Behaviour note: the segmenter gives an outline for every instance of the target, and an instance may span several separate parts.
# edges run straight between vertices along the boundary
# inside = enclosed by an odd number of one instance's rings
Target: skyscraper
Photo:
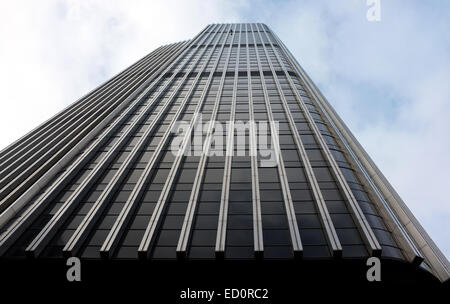
[[[382,263],[403,265],[422,273],[430,273],[441,281],[449,280],[450,268],[448,262],[383,175],[278,37],[264,24],[210,24],[193,39],[160,47],[0,152],[0,252],[3,264],[11,261],[60,259],[75,256],[87,261],[107,260],[260,261],[270,260],[309,261],[365,261],[372,256],[379,257]]]

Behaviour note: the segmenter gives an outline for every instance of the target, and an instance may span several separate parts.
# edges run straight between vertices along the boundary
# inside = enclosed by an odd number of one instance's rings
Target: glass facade
[[[246,260],[251,259],[301,259],[364,258],[372,255],[406,261],[423,259],[392,210],[384,205],[343,138],[302,71],[281,42],[265,24],[211,24],[192,40],[160,47],[1,152],[0,210],[2,214],[0,245],[0,254],[7,258],[33,257],[56,258],[75,255],[88,259],[137,259],[172,260],[181,258]],[[264,158],[265,145],[269,145],[276,161],[269,166]],[[187,132],[180,139],[174,130],[181,121]],[[199,119],[204,127],[198,132]],[[237,125],[247,126],[243,131]]]

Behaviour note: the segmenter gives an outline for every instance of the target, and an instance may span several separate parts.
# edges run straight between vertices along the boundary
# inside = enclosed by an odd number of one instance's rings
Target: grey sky
[[[119,1],[3,1],[0,5],[0,83],[1,100],[0,125],[0,148],[4,147],[54,114],[85,93],[160,45],[191,38],[208,23],[231,22],[263,22],[270,26],[288,46],[405,201],[446,255],[450,257],[450,204],[447,192],[449,186],[450,116],[450,5],[448,1],[419,1],[381,0],[381,22],[369,22],[366,18],[367,7],[366,0],[325,1]]]

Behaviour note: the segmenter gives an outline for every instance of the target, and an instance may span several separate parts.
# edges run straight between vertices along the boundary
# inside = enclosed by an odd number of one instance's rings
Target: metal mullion
[[[115,156],[115,152],[123,146],[127,140],[128,136],[132,134],[157,102],[159,97],[172,82],[176,75],[174,72],[172,76],[166,84],[164,89],[161,90],[145,108],[141,110],[139,116],[135,118],[131,125],[125,130],[117,141],[104,156],[86,178],[82,182],[63,205],[29,245],[26,250],[27,254],[35,256],[40,254],[49,240],[53,237],[57,230],[63,223],[86,193],[88,188],[104,171],[107,165],[112,161]],[[130,153],[106,187],[96,202],[94,206],[103,205],[109,199],[125,176],[130,165],[137,157],[137,152],[146,142],[165,112],[168,110],[177,91],[181,86],[183,82],[181,81],[168,100],[133,148]],[[93,206],[90,211],[99,210]],[[87,216],[85,218],[92,218]]]
[[[256,134],[254,122],[254,110],[251,77],[251,71],[249,55],[248,35],[246,31],[246,45],[247,67],[248,86],[249,94],[249,116],[250,124],[249,139],[250,145],[249,150],[251,161],[252,183],[252,197],[254,242],[255,255],[262,255],[264,250],[261,209],[260,196],[259,179],[256,142]],[[257,50],[256,43],[254,43],[255,47],[255,53]]]
[[[139,60],[134,64],[118,73],[106,82],[97,87],[86,94],[56,114],[51,117],[29,132],[0,151],[0,163],[3,162],[4,158],[11,153],[22,146],[27,141],[36,136],[45,129],[53,125],[57,122],[61,120],[66,115],[70,112],[76,109],[81,104],[85,103],[87,99],[92,97],[99,93],[105,86],[109,86],[118,79],[123,77],[125,73],[130,73],[130,71],[140,64],[150,56],[154,56],[157,52],[161,52],[162,49],[168,46],[161,46],[156,49],[149,54]],[[90,94],[95,94],[91,96]]]
[[[118,119],[119,123],[112,123],[90,147],[87,152],[80,157],[67,169],[65,173],[56,180],[48,191],[43,195],[50,200],[55,197],[55,193],[63,188],[65,184],[63,182],[72,177],[78,171],[79,167],[85,164],[87,159],[105,139],[108,135],[116,129],[119,124],[126,117],[124,113]],[[20,218],[1,235],[0,240],[0,254],[6,250],[7,246],[16,239],[15,237],[26,229],[25,224],[31,222],[46,205],[41,196],[40,201],[36,202],[29,208],[25,212]],[[168,58],[163,57],[149,74],[151,76],[153,72],[159,76],[157,80],[152,82],[151,85],[144,90],[128,109],[126,113],[130,113],[139,103],[141,98],[143,98],[159,81],[163,77],[164,73],[160,73],[162,70],[167,71],[178,61],[174,59],[168,67],[165,60],[167,59],[174,58],[173,55],[167,55]],[[2,226],[10,217],[12,217],[21,206],[17,206],[12,205],[2,214],[0,218]],[[188,49],[184,46],[192,42],[181,44],[176,56],[186,53]],[[151,77],[141,86],[148,85],[149,81],[155,80]],[[127,99],[132,99],[136,96],[132,93]],[[25,202],[24,200],[21,204],[22,206]],[[199,38],[200,34],[196,37]]]
[[[71,113],[67,113],[67,115],[63,117],[56,117],[60,120],[41,134],[37,136],[29,142],[23,142],[25,146],[21,148],[7,159],[3,159],[0,165],[1,174],[5,174],[5,170],[12,167],[16,163],[25,157],[36,153],[32,153],[38,149],[42,150],[41,147],[46,144],[46,142],[51,135],[58,134],[58,130],[62,128],[70,128],[70,122],[83,113],[74,111]],[[138,66],[137,65],[135,70],[130,70],[115,82],[110,84],[110,88],[106,87],[98,92],[103,92],[102,95],[95,97],[95,95],[84,100],[80,100],[81,103],[74,108],[83,108],[82,111],[84,111],[91,105],[95,104],[98,98],[101,98],[105,93],[109,92],[114,85],[115,90],[131,82],[140,77],[139,73],[147,68],[154,60],[165,49],[161,49],[156,53]],[[170,45],[169,50],[175,48]],[[133,77],[128,79],[128,76]]]
[[[230,111],[230,121],[228,127],[226,147],[226,151],[222,184],[221,197],[219,213],[218,224],[215,249],[216,256],[220,257],[224,253],[226,236],[228,210],[229,190],[231,179],[231,171],[232,159],[234,151],[234,127],[236,103],[237,85],[239,75],[239,66],[241,42],[240,41],[242,37],[241,32],[242,28],[242,24],[239,24],[239,36],[238,47],[236,55],[236,62],[234,82],[233,88],[232,103]]]
[[[215,252],[217,257],[224,253],[225,247],[225,243],[227,224],[228,207],[229,193],[229,189],[231,178],[231,172],[232,158],[234,146],[234,120],[235,102],[233,102],[231,108],[230,121],[228,126],[229,128],[227,133],[226,152],[224,167],[224,172],[222,184],[221,195],[221,199],[219,213],[218,227],[217,231]]]
[[[41,160],[40,163],[44,163],[27,177],[21,184],[17,186],[4,197],[0,203],[0,209],[4,209],[10,205],[14,200],[30,189],[22,191],[23,188],[27,187],[36,182],[41,177],[42,171],[50,169],[55,163],[59,164],[61,160],[68,161],[68,152],[72,151],[78,147],[78,151],[80,148],[80,142],[86,143],[88,139],[92,137],[93,133],[97,132],[121,110],[127,105],[126,101],[128,101],[135,97],[140,92],[139,88],[149,83],[154,79],[145,77],[137,83],[131,86],[125,94],[119,95],[119,99],[112,104],[104,111],[100,109],[92,115],[94,121],[91,120],[88,126],[79,126],[68,135],[65,140],[66,145],[56,152],[53,156],[46,160]],[[157,76],[157,74],[152,74],[153,71],[146,74]],[[44,175],[48,177],[48,171],[45,171]],[[12,187],[13,180],[7,187]],[[65,154],[60,159],[60,155],[64,153]],[[80,132],[78,129],[84,127]],[[68,136],[73,134],[77,134],[74,136]],[[160,62],[165,65],[164,61]],[[131,95],[127,93],[131,91]]]
[[[328,112],[332,112],[335,110],[327,110],[324,106],[331,107],[326,103],[324,98],[298,63],[289,51],[277,36],[273,33],[280,46],[293,65],[294,70],[297,72],[299,78],[305,85],[311,96],[315,97],[318,105],[322,112],[328,120],[331,125],[333,130],[338,136],[349,154],[356,165],[361,171],[364,178],[362,181],[368,189],[372,189],[375,194],[375,196],[369,192],[369,195],[376,204],[376,206],[382,215],[385,222],[389,227],[393,233],[392,234],[397,242],[401,245],[403,250],[409,261],[419,265],[424,258],[408,234],[395,213],[389,204],[384,198],[377,186],[374,182],[364,166],[361,163],[358,157],[350,146],[338,127],[336,125],[333,119]],[[340,120],[335,118],[337,122]],[[356,139],[351,139],[356,142]]]
[[[263,45],[264,50],[271,70],[273,75],[276,86],[281,99],[284,111],[288,119],[290,128],[299,153],[300,153],[301,159],[304,165],[306,174],[313,193],[316,205],[320,215],[320,219],[325,230],[328,242],[332,250],[333,256],[340,256],[342,253],[342,247],[329,213],[319,185],[310,162],[298,131],[284,95],[270,57],[265,46]],[[270,39],[264,29],[266,36],[270,43]],[[261,32],[258,32],[261,40],[262,40]],[[282,65],[281,61],[279,65]],[[274,51],[273,45],[271,44]]]
[[[156,228],[161,220],[160,216],[165,207],[166,202],[176,176],[183,158],[184,158],[184,153],[187,146],[196,122],[198,114],[206,97],[206,94],[210,85],[219,62],[226,43],[226,38],[217,55],[217,58],[213,65],[198,104],[196,108],[194,116],[191,120],[190,125],[183,140],[179,153],[176,157],[167,178],[147,227],[138,250],[138,253],[141,258],[146,258],[149,252],[149,247],[153,238]],[[217,45],[222,37],[220,37],[213,46],[213,53]],[[230,26],[224,37],[227,37],[232,26]],[[202,70],[204,70],[208,64],[206,64]],[[209,62],[211,57],[206,60]],[[229,27],[227,24],[225,28]]]
[[[190,197],[179,239],[177,246],[177,256],[184,256],[186,252],[191,232],[191,228],[195,211],[196,211],[198,198],[205,170],[207,160],[211,145],[212,135],[220,103],[222,93],[230,58],[232,53],[235,34],[233,34],[233,37],[230,43],[230,49],[225,62],[224,65],[220,83],[216,96],[215,104],[211,115],[210,124],[208,128],[207,133],[203,147],[203,152],[199,162]],[[238,74],[236,70],[234,80],[236,85]],[[236,86],[234,86],[233,94],[235,99]],[[233,30],[236,30],[237,25],[235,23]],[[215,70],[217,66],[213,69]]]
[[[277,166],[280,179],[280,183],[282,187],[283,196],[285,205],[285,209],[290,233],[293,250],[295,255],[301,255],[303,250],[300,235],[290,192],[290,190],[279,145],[278,135],[274,127],[274,121],[264,76],[256,43],[255,44],[255,52],[258,64],[264,96],[267,112],[269,118],[271,129],[272,140],[274,144],[276,153],[276,158],[279,166]],[[256,42],[255,35],[252,29],[253,40]]]
[[[159,143],[146,166],[146,167],[138,180],[122,210],[115,222],[101,248],[100,253],[104,258],[108,258],[110,253],[115,247],[124,228],[136,206],[138,198],[140,197],[149,178],[152,170],[167,139],[170,135],[171,126],[170,125]],[[189,71],[184,74],[183,81],[188,77],[190,73],[196,66],[201,57],[200,55],[191,66]],[[192,84],[188,93],[183,100],[183,105],[185,104],[195,85]],[[171,122],[172,127],[181,113],[180,110],[174,117]],[[208,44],[205,44],[202,54],[204,54],[208,48]],[[214,49],[212,49],[209,56],[212,56]],[[198,73],[196,79],[200,77],[201,73]],[[210,43],[217,34],[209,40]],[[205,67],[208,62],[208,59],[204,64]],[[185,63],[186,65],[189,61],[187,59]],[[201,45],[200,44],[197,44],[197,48]],[[209,32],[207,36],[211,36]],[[214,28],[218,27],[216,24]]]
[[[294,84],[284,65],[274,47],[271,41],[269,42],[280,65],[289,83],[292,90],[295,94],[298,102],[306,116],[307,120],[320,144],[321,147],[337,181],[346,198],[347,205],[351,211],[352,216],[358,224],[358,229],[364,238],[367,246],[372,255],[379,255],[381,252],[381,247],[373,232],[352,192],[331,152],[315,122]],[[267,35],[265,29],[264,31]]]

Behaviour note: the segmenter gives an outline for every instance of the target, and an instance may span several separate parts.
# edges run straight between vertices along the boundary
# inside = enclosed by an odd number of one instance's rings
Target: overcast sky
[[[381,21],[369,22],[366,17],[368,7],[365,0],[319,1],[227,1],[223,0],[153,1],[12,1],[0,0],[0,150],[118,72],[160,45],[191,38],[209,23],[232,22],[264,22],[278,34],[322,91],[444,253],[450,259],[450,159],[450,1],[421,1],[381,0]]]

